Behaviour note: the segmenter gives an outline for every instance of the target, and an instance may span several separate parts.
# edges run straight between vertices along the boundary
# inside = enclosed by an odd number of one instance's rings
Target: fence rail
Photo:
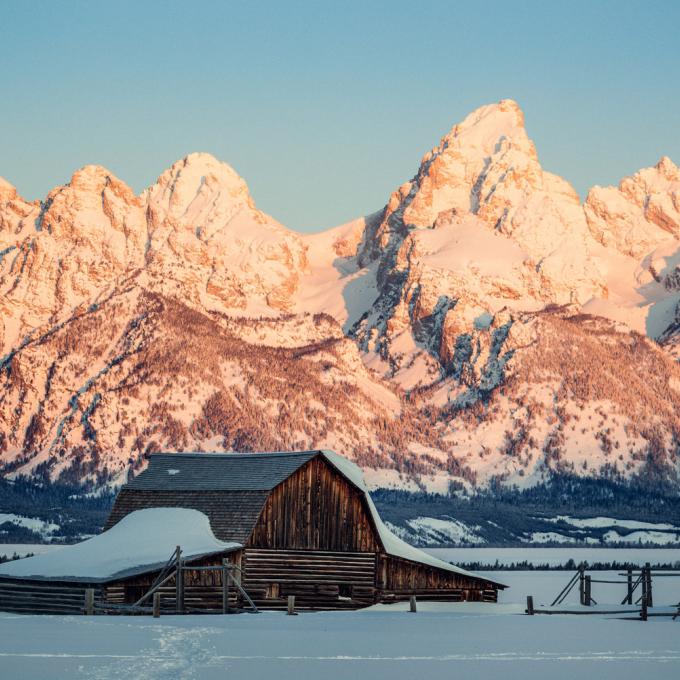
[[[653,577],[680,577],[680,570],[653,570],[649,562],[639,569],[630,569],[618,575],[627,577],[620,580],[605,578],[600,579],[587,573],[587,562],[582,562],[564,587],[558,594],[552,602],[549,609],[539,609],[535,607],[532,595],[527,597],[526,614],[532,615],[537,614],[638,614],[641,619],[645,621],[651,616],[673,616],[674,621],[680,617],[680,604],[670,605],[678,609],[674,612],[660,612],[650,613],[649,609],[654,606],[653,593]],[[620,605],[639,605],[639,609],[597,609],[590,611],[582,609],[551,609],[562,604],[578,583],[579,591],[579,604],[585,607],[590,607],[598,604],[593,596],[593,584],[621,584],[626,586],[626,594]],[[638,588],[640,588],[640,596],[634,599]]]

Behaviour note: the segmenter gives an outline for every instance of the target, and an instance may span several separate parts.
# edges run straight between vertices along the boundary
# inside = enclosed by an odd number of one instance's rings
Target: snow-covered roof
[[[159,569],[168,561],[177,546],[181,546],[183,559],[192,560],[209,555],[229,552],[242,548],[240,543],[219,541],[214,535],[207,516],[197,510],[181,508],[149,508],[132,512],[110,529],[88,540],[43,554],[10,562],[0,565],[0,577],[94,582],[105,582]]]
[[[433,556],[407,543],[393,533],[383,522],[366,486],[361,469],[355,464],[344,457],[332,451],[325,450],[321,452],[324,457],[358,488],[363,491],[375,525],[386,553],[392,556],[425,564],[440,569],[492,582],[502,587],[506,587],[486,576],[467,571]]]

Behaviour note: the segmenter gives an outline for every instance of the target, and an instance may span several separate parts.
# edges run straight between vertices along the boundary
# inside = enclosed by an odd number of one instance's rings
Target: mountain
[[[373,487],[442,492],[516,486],[527,490],[557,475],[643,483],[652,488],[678,484],[680,358],[680,170],[667,158],[610,188],[593,187],[583,203],[567,181],[542,169],[518,104],[506,99],[471,113],[424,156],[413,179],[396,189],[379,211],[317,235],[293,232],[256,208],[245,182],[227,165],[204,153],[191,154],[168,169],[140,196],[103,167],[88,165],[38,203],[22,199],[11,184],[0,178],[0,466],[6,480],[22,476],[100,489],[121,484],[155,450],[248,450],[332,448],[358,461]]]

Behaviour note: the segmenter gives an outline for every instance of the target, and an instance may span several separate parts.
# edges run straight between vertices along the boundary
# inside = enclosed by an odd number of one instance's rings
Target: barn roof
[[[312,458],[322,452],[316,450],[299,452],[252,453],[160,453],[151,455],[147,469],[129,481],[124,488],[139,490],[169,491],[267,491],[274,488]]]

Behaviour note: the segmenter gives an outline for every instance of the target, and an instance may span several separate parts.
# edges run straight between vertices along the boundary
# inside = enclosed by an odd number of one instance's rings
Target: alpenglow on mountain
[[[493,481],[526,488],[557,472],[618,479],[677,480],[680,427],[680,171],[668,157],[611,187],[593,187],[583,203],[567,181],[542,169],[517,103],[507,100],[475,110],[424,156],[414,177],[395,190],[378,212],[317,235],[298,234],[257,209],[243,180],[230,167],[207,154],[191,154],[168,169],[140,196],[103,167],[86,166],[40,202],[25,202],[10,183],[0,179],[0,458],[3,476],[25,475],[93,486],[122,483],[129,469],[140,470],[151,451],[333,449],[359,462],[372,485],[446,492],[450,485],[484,488]]]

